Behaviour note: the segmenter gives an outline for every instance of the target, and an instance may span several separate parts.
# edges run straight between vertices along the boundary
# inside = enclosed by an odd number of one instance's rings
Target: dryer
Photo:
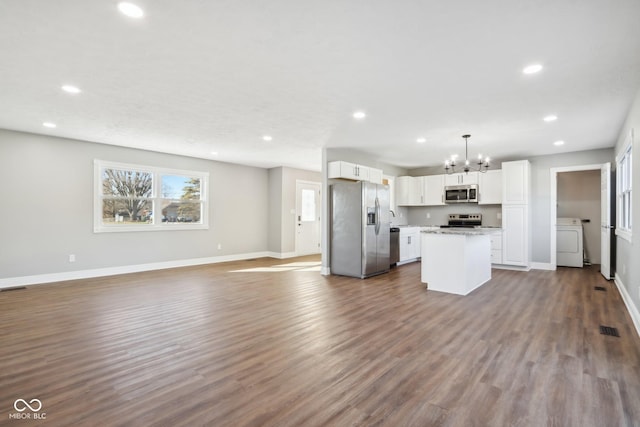
[[[556,226],[557,230],[557,243],[556,247],[557,251],[557,266],[579,267],[583,267],[583,230],[582,223],[580,218],[557,218]]]

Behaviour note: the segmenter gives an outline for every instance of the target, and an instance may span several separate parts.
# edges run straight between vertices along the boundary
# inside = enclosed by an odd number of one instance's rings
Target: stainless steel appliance
[[[449,214],[448,219],[448,224],[440,226],[442,228],[449,228],[462,227],[467,228],[480,227],[482,224],[482,214]]]
[[[400,228],[396,227],[390,227],[390,266],[395,266],[399,261],[399,248],[400,232]]]
[[[478,203],[478,184],[468,184],[467,185],[463,185],[445,186],[445,203]]]
[[[330,268],[332,274],[364,278],[390,271],[390,234],[389,187],[385,185],[375,184],[367,182],[337,183],[331,186],[331,223]]]

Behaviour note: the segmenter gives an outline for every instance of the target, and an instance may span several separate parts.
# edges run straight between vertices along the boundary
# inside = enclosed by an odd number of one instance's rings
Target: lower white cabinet
[[[399,247],[399,260],[398,264],[402,264],[415,261],[421,257],[420,234],[420,227],[400,227],[400,234],[399,238],[400,242]]]
[[[503,230],[502,247],[502,256],[503,264],[510,265],[528,267],[529,263],[529,209],[528,205],[502,205],[502,226]]]
[[[491,264],[503,264],[502,251],[502,232],[497,232],[490,235],[491,239]]]

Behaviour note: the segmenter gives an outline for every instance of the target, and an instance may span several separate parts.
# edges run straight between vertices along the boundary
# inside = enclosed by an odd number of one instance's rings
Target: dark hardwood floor
[[[315,262],[318,256],[288,260],[262,259],[34,286],[0,293],[0,425],[95,426],[375,426],[640,426],[640,341],[614,283],[605,281],[594,268],[522,272],[494,270],[492,280],[466,297],[425,290],[420,281],[419,263],[402,266],[387,274],[365,280],[321,275],[311,266],[272,267],[295,262]],[[11,420],[16,399],[40,399],[45,420]],[[599,324],[618,328],[620,338],[600,334]],[[593,290],[602,285],[607,292]]]

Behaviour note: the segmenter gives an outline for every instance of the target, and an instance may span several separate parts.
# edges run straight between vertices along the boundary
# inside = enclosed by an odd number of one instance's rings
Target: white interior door
[[[601,168],[601,274],[607,279],[612,279],[611,256],[611,237],[613,228],[611,210],[611,163],[604,163]]]
[[[320,253],[321,250],[320,245],[320,223],[321,201],[320,197],[321,183],[298,181],[296,183],[296,234],[295,239],[296,251],[296,255],[303,255]]]

